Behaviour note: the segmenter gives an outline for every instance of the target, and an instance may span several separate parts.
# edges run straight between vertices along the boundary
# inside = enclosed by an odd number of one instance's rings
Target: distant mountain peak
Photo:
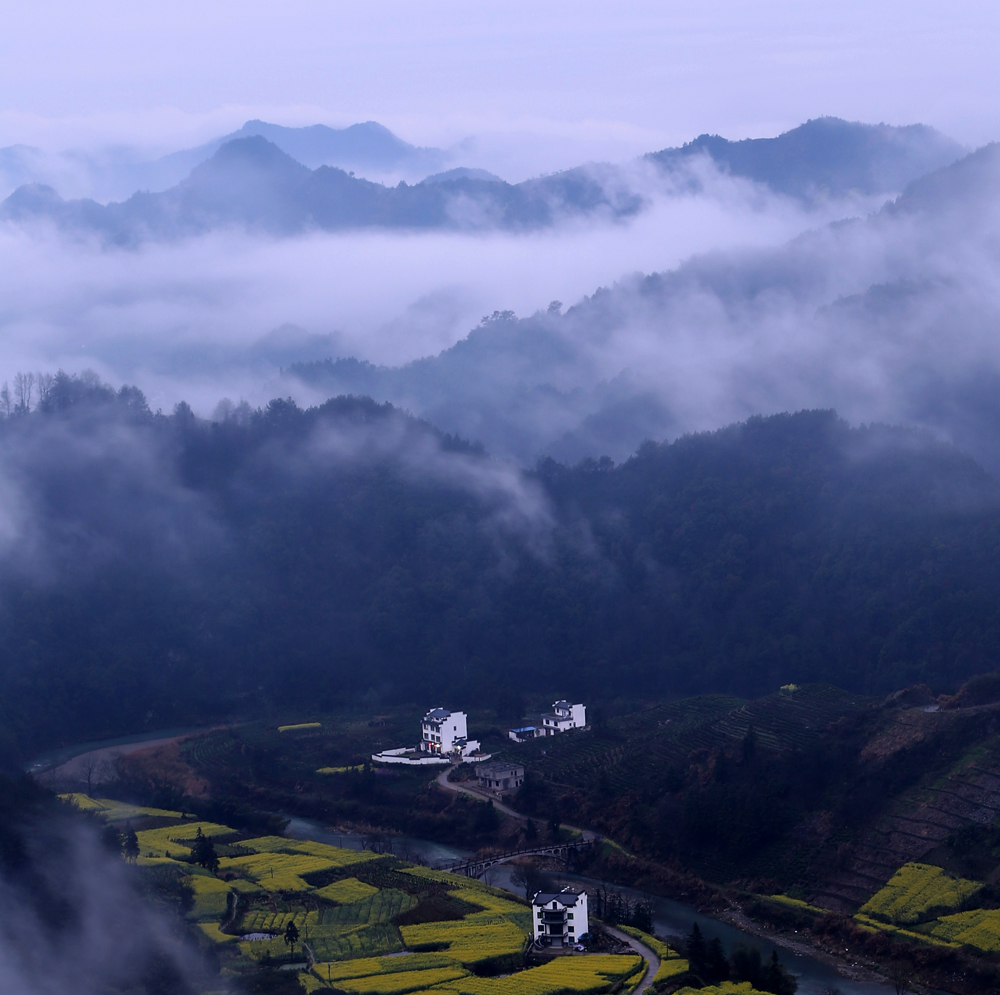
[[[900,192],[912,180],[956,161],[967,153],[963,147],[935,129],[922,124],[899,126],[853,122],[834,117],[819,117],[772,138],[750,138],[734,141],[715,135],[703,134],[679,148],[667,148],[646,157],[664,168],[673,168],[698,155],[707,154],[723,171],[769,185],[775,191],[801,197],[843,195],[853,191],[868,194]]]

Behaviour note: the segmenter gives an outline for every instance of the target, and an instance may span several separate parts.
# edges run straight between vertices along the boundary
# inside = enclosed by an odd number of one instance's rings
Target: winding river
[[[696,921],[708,940],[717,935],[728,952],[741,943],[760,948],[764,957],[769,957],[774,944],[697,911],[694,907],[665,898],[657,898],[654,906],[653,921],[655,934],[669,940],[685,937]],[[892,990],[888,984],[854,980],[843,977],[830,965],[812,956],[801,954],[779,946],[779,956],[790,972],[799,978],[798,995],[822,995],[835,990],[844,995],[888,995]],[[393,849],[395,853],[431,866],[439,866],[471,856],[472,852],[429,841],[402,837],[393,837]],[[291,818],[286,832],[295,838],[308,839],[353,849],[363,849],[363,837],[357,834],[339,833],[309,819]],[[492,871],[490,883],[518,894],[520,890],[511,883],[512,868],[502,865]],[[571,874],[550,874],[551,878],[560,883],[582,885],[595,889],[602,884],[595,879]],[[615,889],[636,898],[642,897],[637,890],[621,887]]]
[[[769,957],[773,945],[766,940],[698,912],[694,907],[665,898],[656,898],[653,916],[654,932],[668,940],[686,936],[696,921],[707,938],[718,936],[728,952],[739,943],[757,946],[765,957]],[[799,981],[798,995],[822,995],[837,990],[843,995],[887,995],[891,990],[888,984],[853,980],[842,976],[830,965],[812,956],[779,947],[779,957]],[[188,727],[157,731],[135,736],[79,745],[48,753],[36,758],[27,770],[35,775],[51,770],[75,756],[99,749],[143,743],[184,735],[204,730]],[[406,837],[392,837],[393,852],[398,856],[433,867],[445,865],[474,855],[472,851],[460,849],[431,841]],[[307,839],[352,849],[362,849],[368,840],[360,834],[339,832],[315,820],[284,816],[290,820],[286,832],[294,838]],[[511,869],[502,865],[491,872],[491,883],[516,893],[521,893],[510,881]],[[564,874],[552,874],[553,880],[597,888],[602,882],[583,876]],[[627,888],[616,889],[640,898],[640,892]]]

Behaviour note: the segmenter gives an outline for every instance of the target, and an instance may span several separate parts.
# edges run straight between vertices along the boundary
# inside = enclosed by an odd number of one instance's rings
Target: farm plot
[[[199,830],[207,837],[228,837],[234,835],[234,830],[226,826],[209,822],[185,822],[181,824],[137,832],[137,836],[141,854],[144,856],[150,853],[158,857],[180,857],[185,859],[190,857],[190,847]]]
[[[322,980],[339,983],[350,979],[403,972],[421,971],[436,968],[452,967],[455,962],[443,954],[429,953],[415,953],[396,957],[363,958],[337,963],[316,963],[313,973]]]
[[[583,995],[607,991],[615,983],[629,978],[645,969],[645,961],[636,955],[612,955],[606,954],[581,957],[559,957],[544,965],[500,978],[490,978],[470,976],[440,985],[434,990],[451,995],[554,995],[571,992]]]
[[[302,854],[293,854],[273,852],[265,852],[245,856],[221,858],[219,871],[243,873],[271,892],[309,892],[312,886],[303,879],[302,875],[330,869],[332,865],[327,858]]]
[[[476,919],[476,914],[457,921],[440,921],[400,927],[403,940],[408,948],[417,950],[422,949],[444,948],[454,959],[467,966],[478,964],[501,957],[519,954],[524,948],[526,941],[526,933],[514,923],[505,918],[486,913],[484,918]]]
[[[182,812],[129,804],[111,799],[93,799],[82,793],[61,794],[59,798],[72,804],[82,810],[93,812],[108,822],[119,822],[135,819],[155,817],[159,818],[182,819]]]
[[[933,917],[935,910],[944,911],[956,908],[967,898],[974,894],[982,887],[982,883],[949,876],[940,867],[916,863],[909,863],[900,868],[885,886],[870,899],[860,910],[861,914],[877,919],[898,924],[913,924]]]
[[[230,884],[213,876],[205,875],[189,875],[183,880],[194,890],[194,905],[190,914],[191,918],[198,920],[219,920],[223,918],[227,911],[228,896],[231,889]]]
[[[316,895],[338,904],[348,904],[369,898],[378,892],[377,888],[359,881],[356,877],[342,879],[315,891]]]
[[[970,945],[984,952],[1000,952],[1000,909],[979,909],[942,917],[926,928],[932,936],[954,943]]]

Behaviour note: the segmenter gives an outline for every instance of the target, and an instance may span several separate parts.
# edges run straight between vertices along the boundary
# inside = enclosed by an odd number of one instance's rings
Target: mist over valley
[[[1000,990],[1000,123],[994,105],[998,13],[989,5],[782,4],[470,5],[179,4],[145,9],[108,0],[86,9],[60,1],[10,11],[0,43],[0,992],[17,995],[448,995],[977,995]]]

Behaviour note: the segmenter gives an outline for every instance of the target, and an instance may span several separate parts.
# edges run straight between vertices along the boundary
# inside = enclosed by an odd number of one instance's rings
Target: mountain
[[[21,144],[0,149],[0,191],[5,193],[25,184],[51,185],[78,198],[83,193],[102,202],[126,198],[135,191],[162,191],[176,185],[231,140],[262,135],[296,160],[313,168],[327,164],[373,177],[402,175],[411,180],[442,169],[452,157],[442,149],[418,147],[404,141],[379,123],[369,121],[338,129],[320,125],[292,128],[252,119],[233,132],[194,147],[151,159],[136,149],[123,146],[88,151],[72,150],[55,154]]]
[[[645,203],[639,195],[619,185],[614,171],[603,167],[580,168],[514,185],[462,175],[411,186],[402,181],[394,188],[355,177],[341,169],[325,166],[310,170],[260,135],[228,141],[178,185],[161,193],[137,193],[124,202],[102,205],[90,200],[63,201],[50,187],[21,187],[0,205],[0,219],[21,222],[45,219],[68,231],[93,231],[118,244],[132,244],[148,238],[170,238],[201,233],[218,227],[241,226],[261,232],[288,235],[316,229],[333,230],[379,226],[397,228],[484,228],[531,229],[551,225],[561,214],[587,214],[602,210],[620,218],[636,213]]]
[[[55,206],[51,193],[27,193],[0,212],[2,217],[30,220],[30,205],[50,201],[49,209],[34,211],[67,228],[95,229],[118,242],[193,234],[217,225],[245,225],[276,234],[292,234],[312,228],[331,230],[358,227],[527,229],[551,225],[559,216],[600,213],[619,218],[637,214],[655,194],[670,196],[704,187],[697,165],[707,155],[721,171],[769,186],[776,192],[808,201],[854,193],[897,193],[906,183],[961,156],[961,148],[941,134],[920,124],[901,128],[855,124],[824,117],[775,138],[730,142],[716,136],[702,136],[680,149],[665,149],[626,166],[593,163],[512,185],[485,170],[460,167],[438,172],[447,157],[438,150],[413,147],[373,121],[338,130],[321,125],[294,129],[252,120],[230,136],[144,164],[123,158],[119,164],[139,192],[122,202],[107,203],[102,219],[86,198]],[[57,170],[37,169],[37,150],[14,148],[0,151],[0,170],[7,162],[9,178],[38,175],[31,185],[53,187],[59,177],[75,187],[67,161]],[[354,168],[373,175],[404,171],[426,175],[418,190],[402,181],[393,188],[354,176]],[[72,165],[77,172],[103,168],[118,160],[75,156]]]
[[[933,128],[919,124],[905,126],[871,125],[827,117],[809,121],[774,138],[731,141],[716,135],[704,134],[680,148],[668,148],[645,157],[665,169],[674,169],[697,157],[707,156],[723,171],[767,185],[777,192],[807,198],[843,195],[853,191],[868,194],[899,192],[912,180],[962,158],[966,150]]]
[[[592,459],[572,469],[550,461],[523,472],[384,404],[342,397],[306,411],[280,400],[257,412],[243,406],[212,423],[198,421],[184,404],[169,416],[150,413],[139,391],[59,375],[38,412],[0,420],[0,466],[12,515],[0,547],[0,725],[23,751],[297,705],[305,686],[316,708],[358,698],[492,700],[500,690],[528,685],[599,698],[639,700],[705,691],[758,694],[790,682],[824,681],[875,694],[918,681],[946,687],[989,668],[999,649],[1000,487],[973,459],[919,432],[879,427],[852,429],[829,411],[776,416],[644,448],[624,465]]]
[[[448,350],[398,367],[377,366],[348,357],[293,365],[285,373],[321,394],[364,393],[412,410],[450,432],[480,439],[490,451],[531,465],[541,454],[572,462],[598,453],[625,460],[646,438],[673,437],[751,415],[809,405],[834,406],[856,420],[919,424],[954,440],[994,470],[1000,470],[1000,354],[992,330],[1000,319],[1000,303],[989,276],[995,267],[992,228],[1000,195],[1000,146],[990,146],[909,185],[900,197],[874,216],[819,228],[777,248],[710,253],[667,272],[627,277],[562,311],[557,307],[522,318],[497,312]]]
[[[415,176],[441,169],[450,155],[441,149],[418,147],[406,142],[378,123],[371,121],[337,129],[320,124],[302,127],[286,127],[254,119],[233,132],[192,149],[178,151],[147,164],[151,174],[158,176],[159,182],[145,186],[162,189],[179,182],[198,165],[211,157],[224,145],[235,140],[251,137],[263,137],[297,161],[314,169],[326,165],[374,176],[399,172]]]

